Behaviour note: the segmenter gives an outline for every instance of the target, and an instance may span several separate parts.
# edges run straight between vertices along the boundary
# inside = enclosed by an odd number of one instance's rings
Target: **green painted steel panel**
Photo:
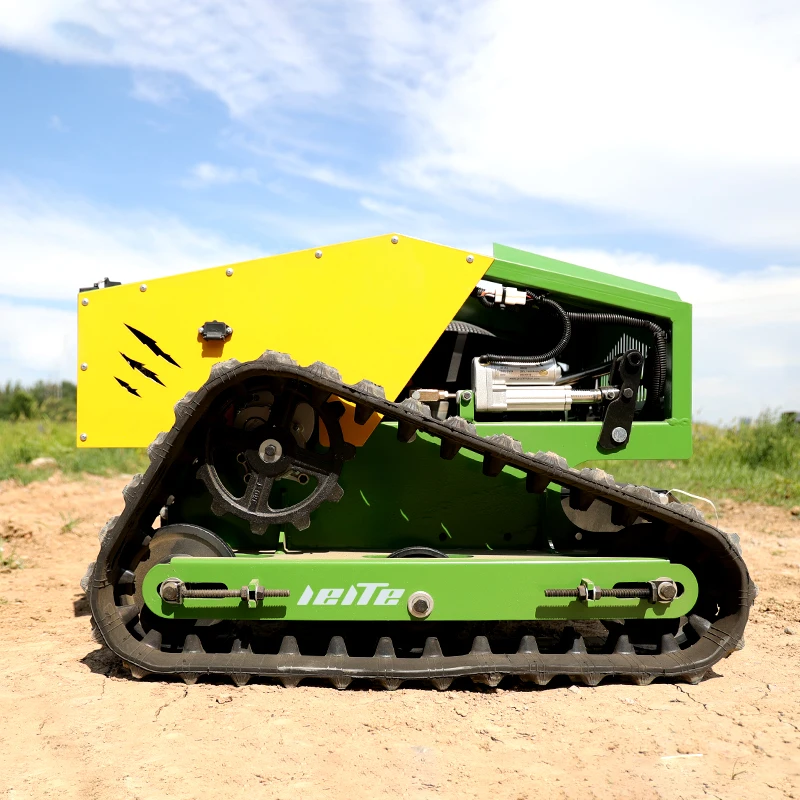
[[[697,580],[688,568],[660,559],[645,559],[537,556],[508,558],[393,559],[369,557],[342,559],[323,559],[283,555],[229,558],[174,558],[170,563],[155,565],[147,574],[142,588],[146,604],[158,615],[170,618],[325,620],[413,620],[405,605],[412,592],[427,591],[434,599],[434,609],[428,620],[523,620],[628,618],[633,619],[676,618],[689,613],[697,598]],[[585,578],[600,587],[611,588],[620,583],[642,582],[668,577],[683,585],[683,593],[669,605],[642,600],[607,598],[587,603],[568,598],[545,598],[544,591],[549,588],[574,588]],[[158,585],[167,578],[178,578],[186,583],[219,584],[236,589],[256,579],[262,587],[290,590],[291,597],[267,599],[253,609],[237,598],[215,600],[185,599],[183,606],[163,602],[158,594]]]

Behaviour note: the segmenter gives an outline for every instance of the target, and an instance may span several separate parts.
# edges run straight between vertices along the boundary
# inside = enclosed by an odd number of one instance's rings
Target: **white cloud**
[[[412,185],[445,194],[457,191],[537,198],[619,214],[637,223],[726,243],[770,248],[800,246],[800,148],[800,105],[792,100],[800,94],[800,67],[797,44],[800,33],[800,5],[788,2],[646,2],[630,0],[602,4],[589,0],[566,3],[497,1],[480,7],[470,15],[469,64],[460,70],[444,68],[415,91],[408,108],[416,151],[397,172]],[[463,53],[446,52],[443,57],[463,63]]]
[[[206,162],[202,162],[194,166],[190,171],[189,177],[183,183],[190,187],[201,187],[213,185],[226,185],[238,183],[250,183],[255,184],[259,183],[257,172],[251,168],[245,168],[225,167]]]
[[[204,0],[176,0],[168,4],[146,0],[134,4],[120,0],[52,0],[22,4],[4,0],[2,13],[3,25],[0,29],[0,45],[68,62],[123,66],[142,71],[159,71],[184,76],[203,89],[215,94],[227,105],[234,116],[244,115],[260,105],[303,93],[326,97],[337,90],[337,77],[321,56],[318,37],[325,34],[325,15],[309,13],[313,4],[302,2],[287,4],[272,0],[235,0],[222,4]],[[137,80],[139,97],[159,101],[164,94],[140,76]],[[331,8],[329,16],[336,21],[336,8]]]
[[[800,312],[800,268],[772,267],[729,275],[697,264],[665,261],[641,253],[611,253],[598,250],[543,248],[525,248],[558,259],[673,290],[693,306],[693,405],[696,415],[707,421],[729,421],[740,416],[754,416],[766,408],[798,409],[800,405]]]
[[[135,97],[165,103],[178,94],[176,80],[186,80],[218,97],[235,117],[273,142],[286,139],[289,151],[314,151],[323,139],[307,118],[337,117],[361,132],[344,145],[359,174],[347,176],[336,163],[304,169],[308,177],[331,186],[364,192],[377,158],[361,154],[365,142],[390,131],[394,151],[383,156],[384,181],[434,193],[448,206],[467,194],[489,206],[496,199],[535,198],[612,214],[632,225],[666,230],[727,244],[786,249],[800,245],[800,103],[800,67],[796,44],[800,35],[800,6],[788,0],[746,0],[660,3],[653,0],[578,0],[570,4],[530,0],[456,0],[448,5],[375,0],[338,4],[323,0],[233,0],[222,4],[206,0],[176,0],[166,5],[155,0],[39,0],[21,5],[5,0],[0,45],[66,62],[123,66],[132,70]]]
[[[72,300],[81,286],[86,286],[106,276],[125,282],[139,280],[242,260],[260,255],[256,249],[233,244],[214,234],[189,227],[179,221],[156,213],[140,212],[123,213],[96,207],[78,198],[60,195],[50,189],[35,193],[9,181],[0,181],[0,296],[54,300]]]

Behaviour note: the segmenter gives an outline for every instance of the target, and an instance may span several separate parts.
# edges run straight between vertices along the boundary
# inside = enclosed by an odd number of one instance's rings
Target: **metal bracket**
[[[607,407],[597,445],[604,450],[613,451],[625,446],[629,441],[634,417],[644,361],[643,355],[638,350],[629,350],[616,358],[612,366],[609,385],[619,388],[619,395]]]

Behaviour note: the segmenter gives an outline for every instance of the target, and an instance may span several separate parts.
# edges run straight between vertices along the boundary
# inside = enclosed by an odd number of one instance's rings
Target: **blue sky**
[[[75,369],[74,290],[105,276],[133,280],[394,230],[484,253],[500,241],[675,289],[695,305],[695,409],[703,419],[728,419],[769,407],[800,407],[800,189],[800,10],[789,2],[553,3],[464,0],[435,4],[382,0],[267,2],[60,0],[0,1],[0,97],[0,312],[16,338],[0,357],[0,379],[73,378]]]

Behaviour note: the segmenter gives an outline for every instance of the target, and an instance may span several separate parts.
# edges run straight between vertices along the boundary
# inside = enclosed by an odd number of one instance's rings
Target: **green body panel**
[[[145,602],[154,613],[169,618],[324,620],[413,620],[407,609],[407,599],[415,591],[426,591],[435,601],[429,621],[591,619],[627,618],[632,619],[676,618],[689,612],[697,599],[697,581],[687,568],[659,559],[611,559],[541,556],[505,558],[393,559],[374,557],[338,559],[309,558],[278,555],[229,558],[173,558],[169,564],[156,565],[147,573],[143,588]],[[643,582],[668,577],[683,585],[683,593],[671,603],[663,604],[637,599],[605,598],[587,603],[568,598],[545,598],[545,588],[574,588],[584,579],[607,589],[619,583]],[[178,578],[186,583],[224,584],[228,588],[238,588],[255,580],[263,586],[290,590],[290,598],[269,598],[251,608],[239,598],[216,600],[186,599],[182,605],[164,603],[158,594],[158,585],[168,578]]]
[[[451,462],[440,459],[439,441],[419,432],[413,444],[398,443],[396,424],[382,423],[343,470],[339,481],[345,494],[337,504],[325,504],[312,514],[312,525],[302,532],[287,527],[286,536],[290,549],[334,546],[338,549],[385,549],[390,551],[411,545],[425,545],[438,548],[525,549],[536,547],[546,497],[526,493],[522,473],[512,474],[507,470],[493,480],[483,475],[481,457],[463,449]]]

